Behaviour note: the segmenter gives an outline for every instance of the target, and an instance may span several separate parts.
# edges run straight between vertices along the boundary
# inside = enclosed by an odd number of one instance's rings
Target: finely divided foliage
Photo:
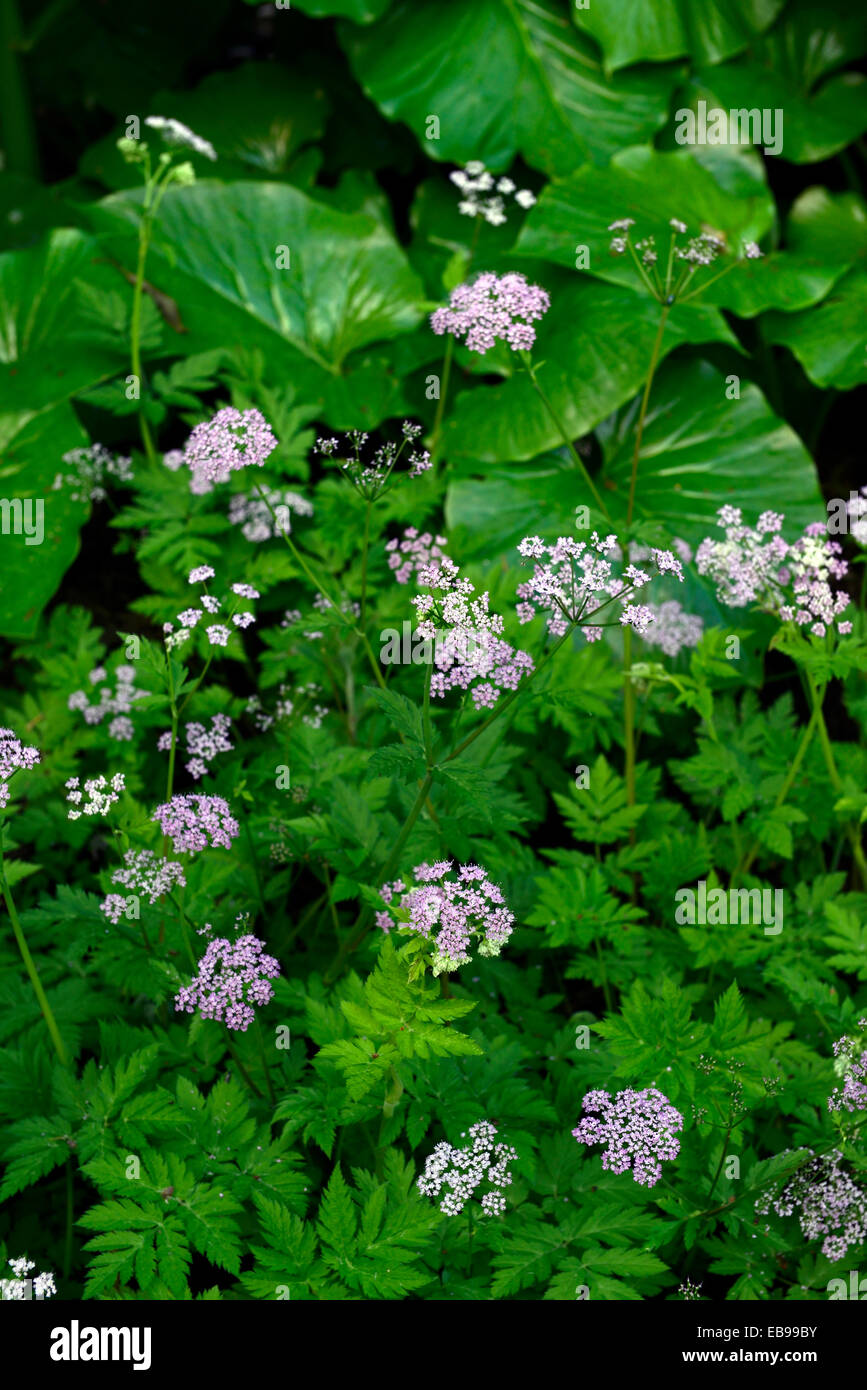
[[[64,23],[64,6],[23,5],[3,67],[0,247],[0,634],[9,675],[0,703],[0,1299],[825,1301],[867,1260],[867,858],[867,509],[857,392],[867,381],[862,51],[851,17],[791,0],[696,24],[667,0],[636,24],[633,0],[580,7],[471,0],[299,0],[290,7],[192,0],[182,16],[145,8],[126,56],[99,5]]]

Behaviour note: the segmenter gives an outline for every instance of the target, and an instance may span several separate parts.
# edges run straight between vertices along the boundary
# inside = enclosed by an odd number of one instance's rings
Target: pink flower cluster
[[[823,523],[811,523],[797,541],[790,545],[780,534],[784,516],[770,511],[760,514],[754,531],[743,524],[741,508],[726,505],[718,510],[718,524],[725,532],[725,540],[703,539],[695,556],[698,573],[708,575],[715,583],[719,600],[731,607],[744,607],[752,603],[800,627],[808,627],[811,634],[821,638],[835,627],[842,636],[852,631],[852,622],[839,619],[851,602],[844,590],[833,590],[830,580],[841,580],[849,570],[839,542],[828,539]]]
[[[484,593],[474,598],[475,588],[469,579],[459,577],[458,567],[444,556],[441,561],[418,568],[418,582],[434,592],[418,595],[412,600],[418,615],[417,633],[434,642],[431,696],[441,698],[452,688],[470,690],[475,709],[493,707],[504,689],[515,690],[521,679],[535,668],[530,654],[513,647],[500,637],[505,623],[501,616],[489,612],[489,595]]]
[[[620,551],[614,534],[601,539],[594,531],[589,543],[562,536],[549,546],[538,537],[527,537],[518,544],[522,558],[538,561],[529,580],[519,586],[517,614],[522,624],[531,621],[538,610],[547,611],[547,628],[554,637],[561,637],[577,623],[588,641],[599,640],[603,628],[588,621],[616,598],[621,602],[620,625],[633,627],[640,635],[646,632],[655,619],[650,607],[628,601],[631,593],[650,582],[652,575],[630,563],[617,574],[608,556]],[[649,556],[658,574],[670,573],[683,583],[682,562],[669,550],[650,549]]]
[[[406,892],[402,881],[384,885],[380,891],[384,901],[392,907],[393,919],[386,913],[377,914],[377,923],[386,930],[390,920],[397,920],[404,930],[415,932],[429,941],[434,949],[432,969],[434,975],[454,971],[471,960],[470,947],[475,942],[478,955],[482,957],[497,956],[512,932],[514,917],[505,904],[501,890],[490,881],[484,868],[472,864],[459,866],[455,875],[450,877],[452,866],[450,860],[429,864],[421,864],[414,869],[414,885]],[[393,906],[396,893],[405,893],[398,906]]]
[[[867,1110],[867,1048],[861,1043],[844,1036],[834,1043],[833,1050],[839,1066],[844,1067],[843,1088],[835,1088],[828,1100],[828,1108],[830,1112],[845,1110],[850,1112]],[[860,1029],[867,1027],[867,1018],[860,1018],[857,1023]]]
[[[42,759],[40,752],[34,747],[24,745],[11,728],[0,728],[0,809],[4,808],[8,801],[9,793],[8,782],[17,770],[29,770]]]
[[[387,542],[385,549],[388,554],[388,566],[394,573],[395,580],[402,585],[408,583],[414,574],[421,570],[447,558],[443,548],[448,542],[444,536],[434,536],[427,532],[420,534],[416,527],[405,528],[401,541],[395,538]]]
[[[190,985],[181,989],[175,999],[175,1010],[192,1013],[198,1008],[202,1018],[224,1022],[231,1030],[246,1031],[255,1018],[255,1006],[264,1006],[272,999],[274,990],[270,981],[280,975],[280,966],[276,958],[264,952],[264,943],[250,933],[232,942],[226,938],[216,938],[210,941]]]
[[[195,853],[212,846],[230,849],[232,841],[239,833],[238,822],[232,817],[228,804],[223,797],[198,794],[175,794],[170,801],[156,807],[151,819],[159,823],[163,835],[172,838],[174,853],[190,852]]]
[[[134,894],[146,895],[151,905],[170,891],[174,885],[184,886],[186,881],[183,867],[180,863],[156,856],[151,850],[128,850],[124,856],[125,867],[114,871],[110,881],[127,889]],[[119,894],[108,894],[100,908],[115,925],[128,906],[127,899]]]
[[[843,1156],[841,1151],[834,1150],[827,1154],[812,1157],[800,1167],[775,1196],[771,1191],[756,1199],[755,1210],[764,1216],[772,1209],[777,1215],[788,1216],[797,1213],[802,1234],[807,1241],[824,1236],[821,1252],[831,1261],[840,1261],[853,1248],[867,1239],[867,1193],[841,1167]]]
[[[535,341],[536,333],[532,323],[542,318],[550,307],[550,297],[544,289],[528,283],[521,273],[510,273],[500,277],[487,271],[471,282],[458,286],[451,294],[448,307],[440,307],[431,316],[431,326],[435,334],[451,333],[458,339],[464,339],[469,350],[484,354],[500,339],[514,350],[529,350]]]
[[[191,722],[186,725],[185,732],[187,755],[191,761],[186,763],[186,770],[194,780],[199,780],[208,773],[210,763],[219,753],[231,751],[233,746],[228,737],[231,724],[229,716],[219,713],[211,717],[211,728],[207,729],[202,723]],[[160,734],[157,745],[159,751],[167,752],[171,750],[171,731]]]
[[[210,491],[214,484],[227,482],[232,471],[251,466],[262,467],[279,442],[261,412],[254,408],[242,412],[232,406],[221,409],[212,419],[195,426],[184,448],[184,463],[192,470],[191,491],[198,494]]]
[[[603,1168],[619,1174],[632,1169],[634,1182],[651,1187],[661,1178],[661,1162],[676,1159],[681,1144],[675,1135],[683,1128],[684,1118],[657,1089],[649,1088],[641,1091],[629,1089],[619,1092],[613,1098],[604,1090],[589,1091],[582,1100],[582,1108],[587,1114],[571,1133],[579,1143],[606,1146],[601,1160]]]
[[[649,645],[659,647],[667,656],[676,657],[682,649],[696,647],[701,639],[703,631],[703,622],[701,618],[686,611],[678,600],[668,600],[659,605],[649,605],[652,616],[652,625],[644,635],[644,639]]]

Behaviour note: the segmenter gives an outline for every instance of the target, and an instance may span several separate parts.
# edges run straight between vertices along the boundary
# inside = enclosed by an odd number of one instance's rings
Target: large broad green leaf
[[[232,180],[242,176],[273,178],[287,171],[301,146],[321,136],[329,106],[323,87],[304,72],[289,72],[274,63],[247,63],[230,71],[211,73],[191,92],[156,91],[146,110],[151,114],[168,114],[180,120],[213,145],[218,157],[214,164],[201,157],[195,161],[199,173]],[[141,183],[140,171],[123,160],[115,145],[126,127],[120,125],[116,131],[88,149],[80,162],[80,172],[114,189],[131,188]],[[141,123],[141,136],[157,153],[164,148],[158,134]]]
[[[445,518],[451,546],[465,561],[477,557],[491,558],[509,552],[525,535],[546,533],[573,534],[576,506],[586,499],[576,492],[575,468],[560,455],[544,455],[530,464],[493,468],[482,477],[459,477],[449,484],[445,506]]]
[[[363,375],[362,350],[414,328],[420,320],[422,288],[390,232],[370,216],[334,211],[286,184],[240,182],[226,185],[206,182],[168,192],[161,209],[158,236],[148,264],[148,278],[176,301],[187,333],[183,340],[184,351],[200,351],[219,346],[262,347],[273,372],[286,372],[307,400],[346,402],[354,363]],[[139,195],[126,193],[111,196],[88,211],[114,253],[128,261],[133,252]],[[356,408],[370,392],[372,366],[354,394]]]
[[[830,194],[827,189],[818,186],[805,190],[791,208],[786,225],[786,243],[793,251],[802,252],[821,258],[831,266],[847,268],[857,265],[867,270],[867,203],[856,193]]]
[[[571,438],[579,438],[639,391],[646,373],[659,323],[659,305],[647,296],[552,268],[542,282],[551,295],[552,307],[539,324],[533,359],[542,364],[538,372],[538,380]],[[511,358],[515,373],[502,385],[480,387],[459,394],[445,431],[445,453],[452,464],[468,472],[482,464],[527,460],[562,444],[562,438],[516,357]],[[661,348],[662,356],[685,342],[736,342],[717,311],[686,306],[668,320]]]
[[[770,314],[762,321],[764,333],[768,341],[789,347],[816,385],[848,389],[867,382],[867,337],[864,330],[867,319],[867,273],[860,269],[852,269],[835,287],[826,300],[810,309],[794,314]]]
[[[127,368],[129,358],[129,325],[131,292],[92,238],[74,228],[55,229],[37,248],[0,254],[0,446],[33,414]],[[153,348],[160,343],[159,318],[149,300],[144,304],[144,346]]]
[[[361,85],[388,117],[408,123],[431,157],[459,162],[478,158],[503,169],[519,152],[530,164],[552,174],[569,172],[587,159],[604,162],[623,146],[649,140],[665,120],[668,94],[676,76],[674,69],[644,70],[609,81],[602,72],[594,44],[572,26],[566,9],[552,0],[404,0],[371,30],[344,29],[341,37]],[[430,117],[440,122],[436,139],[431,134]]]
[[[750,383],[740,382],[740,399],[728,399],[726,378],[705,362],[667,362],[654,381],[638,465],[635,517],[663,521],[675,532],[694,544],[715,527],[717,509],[726,503],[741,507],[747,520],[752,521],[764,510],[782,511],[795,529],[824,517],[824,506],[811,456],[792,429],[774,414],[761,392]],[[615,489],[605,493],[615,514],[625,514],[631,476],[635,415],[634,407],[613,417],[599,432],[605,451],[604,477]]]
[[[677,216],[695,232],[705,224],[725,233],[733,255],[738,255],[744,242],[761,239],[773,225],[774,205],[757,163],[726,152],[716,152],[699,160],[689,151],[660,152],[646,147],[624,151],[606,170],[587,165],[567,178],[550,183],[530,213],[516,252],[574,266],[578,245],[589,248],[588,273],[608,281],[635,287],[639,280],[631,256],[611,256],[609,223],[626,215],[635,218],[634,240],[653,233],[663,264],[671,240],[670,217]],[[728,308],[747,318],[768,308],[802,309],[825,296],[846,265],[837,255],[830,264],[818,250],[803,243],[790,251],[772,252],[759,261],[742,261],[703,293],[701,303]],[[713,271],[699,272],[694,283],[698,288],[702,275],[709,281]]]
[[[848,146],[867,129],[867,78],[858,73],[846,72],[830,77],[813,93],[801,91],[768,63],[741,61],[698,73],[688,88],[683,108],[694,107],[699,99],[707,102],[708,121],[713,107],[724,111],[759,110],[780,113],[774,117],[782,136],[780,146],[772,149],[772,155],[798,164],[823,161]],[[772,137],[775,129],[771,123],[767,129]]]
[[[613,69],[648,60],[662,61],[688,55],[696,62],[718,63],[746,48],[756,34],[768,28],[782,9],[785,0],[671,0],[603,0],[590,0],[585,8],[575,8],[572,13],[575,23],[592,35],[602,45],[608,69]]]
[[[14,534],[11,511],[8,533],[0,533],[0,636],[14,640],[33,635],[41,611],[57,590],[63,576],[78,553],[80,528],[87,516],[86,505],[71,501],[68,489],[52,490],[64,453],[89,442],[70,405],[64,402],[29,419],[4,448],[0,474],[0,494],[6,499],[29,499],[31,504],[29,532],[34,543],[28,543],[25,533]],[[43,537],[38,544],[38,504],[41,502]],[[24,512],[21,525],[28,519]]]
[[[860,6],[831,6],[819,0],[789,0],[780,22],[752,46],[752,53],[787,79],[796,91],[809,93],[822,77],[867,53],[867,26]]]
[[[770,32],[752,44],[748,53],[734,63],[697,73],[687,101],[701,97],[726,110],[759,107],[782,112],[783,126],[782,158],[798,163],[820,161],[843,149],[867,128],[867,80],[860,73],[837,71],[867,51],[867,27],[861,7],[820,6],[815,0],[791,0],[780,20]]]

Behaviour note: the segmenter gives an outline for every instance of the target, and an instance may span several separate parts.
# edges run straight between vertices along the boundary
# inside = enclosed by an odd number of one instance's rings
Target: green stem
[[[793,786],[817,726],[817,715],[815,704],[810,719],[802,734],[797,750],[786,777],[774,802],[773,810],[777,809],[784,804]],[[744,859],[738,863],[730,880],[730,888],[740,878],[747,874],[761,847],[760,839],[756,839]]]
[[[838,796],[844,793],[843,783],[837,768],[833,750],[822,710],[823,694],[821,698],[811,674],[808,670],[806,676],[809,688],[821,744],[829,777]],[[846,828],[852,849],[853,857],[858,868],[862,889],[867,891],[867,867],[861,843],[860,829],[848,822]]]
[[[256,1027],[256,1032],[268,1094],[272,1107],[276,1104],[276,1099],[266,1055],[262,1030],[258,1016],[255,1021]]]
[[[140,348],[141,325],[144,273],[149,247],[151,227],[150,215],[147,209],[147,191],[146,201],[139,227],[138,251],[131,319],[131,369],[139,391],[139,420],[143,444],[149,462],[154,462],[156,458],[150,427],[145,414],[145,397]]]
[[[637,423],[635,448],[633,454],[626,522],[627,528],[631,526],[634,508],[638,465],[644,426],[651,389],[659,357],[665,325],[670,311],[670,305],[663,304],[652,353]]]
[[[424,688],[423,701],[423,732],[427,767],[431,768],[433,764],[433,750],[430,709],[430,694],[433,670],[433,661],[427,664]]]
[[[365,631],[366,625],[367,590],[369,540],[371,505],[371,499],[366,499],[362,559],[362,581],[360,611],[360,627]]]
[[[4,833],[0,824],[0,887],[11,922],[18,947],[45,1022],[59,1060],[64,1067],[69,1066],[69,1060],[52,1011],[27,944],[6,876],[2,838]]]
[[[635,688],[630,674],[632,661],[632,629],[628,624],[624,629],[624,771],[628,806],[634,806],[636,801],[636,780],[635,773],[636,761],[635,738]]]
[[[249,1088],[260,1099],[264,1099],[263,1093],[255,1083],[241,1059],[229,1035],[227,1038],[227,1048],[232,1058],[242,1075]]]
[[[386,882],[397,864],[404,846],[416,822],[430,790],[433,780],[433,768],[427,774],[420,788],[415,801],[380,874],[382,882]],[[345,958],[355,951],[369,929],[369,913],[365,912],[355,933],[343,945],[325,976],[325,983],[330,985],[336,977]]]
[[[595,939],[595,948],[600,967],[603,991],[605,1000],[606,1008],[609,1013],[613,1012],[613,1004],[611,991],[599,938]]]
[[[249,823],[249,813],[242,795],[241,802],[242,818],[252,866],[256,888],[257,897],[261,914],[265,917],[265,906],[262,885],[257,858]]]
[[[447,339],[444,355],[440,385],[440,392],[436,409],[430,448],[431,462],[436,465],[441,434],[454,350],[454,336],[449,332]]]
[[[524,349],[521,353],[533,386],[559,433],[563,442],[600,510],[606,518],[610,520],[609,512],[589,473],[548,397],[538,382],[535,369],[532,364],[529,352]]]
[[[504,714],[519,696],[523,694],[531,683],[568,639],[577,624],[573,624],[549,649],[523,683],[508,695],[504,701],[498,703],[494,711],[443,760],[444,764],[457,757],[477,739],[493,722]],[[592,615],[587,619],[581,621],[591,622]]]
[[[472,1209],[472,1201],[467,1202],[468,1220],[468,1257],[467,1278],[472,1279],[473,1249],[473,1241],[474,1231]]]
[[[38,180],[40,173],[35,127],[25,81],[21,56],[23,50],[17,0],[0,0],[0,134],[6,158],[6,170],[11,173],[23,174]]]
[[[721,1152],[718,1164],[708,1193],[707,1200],[709,1201],[712,1196],[719,1178],[725,1157],[726,1149],[734,1122],[733,1117],[729,1122],[722,1144]]]
[[[69,1280],[72,1262],[72,1254],[74,1215],[73,1170],[71,1154],[66,1160],[66,1185],[65,1237],[64,1241],[63,1270],[63,1281]]]

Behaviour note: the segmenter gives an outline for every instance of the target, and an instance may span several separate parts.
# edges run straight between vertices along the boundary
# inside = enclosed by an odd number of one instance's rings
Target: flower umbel
[[[214,484],[226,482],[232,472],[247,467],[262,467],[277,445],[277,439],[261,412],[253,407],[242,412],[233,407],[225,407],[209,420],[196,425],[185,445],[184,461],[191,470],[191,492],[200,493],[210,491]]]
[[[573,625],[578,625],[589,642],[602,637],[602,627],[592,622],[605,606],[618,599],[621,605],[619,622],[643,634],[654,621],[654,613],[648,606],[631,603],[630,595],[651,581],[651,574],[629,563],[617,574],[608,555],[620,552],[614,534],[601,539],[594,531],[588,543],[561,536],[549,547],[538,537],[527,537],[518,544],[522,558],[536,560],[532,577],[518,587],[518,618],[523,623],[531,621],[539,610],[547,612],[547,628],[554,637],[562,637]],[[669,550],[650,549],[648,557],[658,574],[670,573],[683,582],[682,562]]]
[[[571,1133],[581,1144],[606,1146],[601,1160],[603,1168],[618,1174],[632,1169],[634,1181],[652,1188],[662,1176],[661,1162],[676,1159],[681,1144],[675,1135],[683,1128],[684,1118],[657,1089],[650,1088],[640,1091],[629,1089],[619,1092],[613,1097],[603,1090],[591,1091],[583,1098],[582,1107],[587,1113]]]
[[[453,875],[451,862],[441,861],[431,865],[423,864],[414,868],[414,884],[405,892],[401,881],[384,885],[380,891],[384,901],[390,905],[393,917],[386,913],[377,914],[377,923],[385,929],[395,917],[402,930],[415,933],[429,942],[433,949],[431,964],[433,976],[454,971],[471,960],[470,948],[474,947],[479,957],[497,956],[512,933],[514,916],[506,906],[501,890],[490,881],[485,870],[477,865],[461,865]],[[399,891],[404,894],[396,907],[393,901]]]
[[[24,1301],[28,1299],[28,1283],[32,1280],[33,1295],[39,1300],[56,1295],[55,1277],[52,1273],[41,1272],[32,1277],[31,1273],[36,1267],[35,1262],[22,1257],[8,1259],[7,1263],[11,1267],[14,1277],[10,1279],[0,1279],[0,1301]]]
[[[71,471],[67,473],[60,473],[54,478],[53,491],[65,487],[69,489],[72,500],[82,502],[104,501],[108,494],[106,484],[110,478],[122,484],[131,482],[134,476],[130,458],[113,454],[98,442],[87,446],[73,449],[62,456],[62,462],[68,465]]]
[[[471,282],[458,286],[451,294],[448,307],[439,308],[431,316],[431,326],[435,334],[452,333],[456,339],[464,339],[468,349],[483,354],[501,340],[515,351],[531,349],[537,333],[532,323],[542,318],[551,305],[549,295],[541,287],[529,284],[521,273],[510,273],[500,277],[487,271]]]
[[[867,1194],[841,1167],[843,1156],[841,1151],[834,1150],[827,1154],[810,1157],[777,1193],[766,1193],[757,1198],[754,1209],[760,1214],[767,1214],[771,1210],[782,1217],[797,1213],[802,1234],[807,1241],[823,1236],[822,1253],[831,1261],[841,1260],[850,1248],[858,1245],[867,1238]]]
[[[83,793],[80,789],[80,779],[76,777],[69,778],[65,784],[67,789],[67,800],[71,805],[67,818],[74,821],[84,815],[89,816],[106,815],[113,804],[118,801],[120,792],[125,789],[125,774],[119,773],[112,776],[109,784],[105,776],[101,775],[96,778],[85,780]],[[84,795],[87,799],[82,805]]]
[[[505,200],[511,195],[520,207],[527,209],[535,204],[537,197],[528,189],[518,190],[513,180],[507,177],[497,177],[489,172],[481,161],[471,161],[462,168],[453,170],[449,177],[463,195],[457,207],[460,214],[468,216],[480,216],[491,225],[503,225],[507,220]]]
[[[156,855],[151,850],[128,850],[124,856],[125,867],[112,873],[111,882],[126,889],[133,894],[147,896],[149,904],[153,904],[160,898],[169,893],[174,886],[185,886],[186,880],[183,865]],[[127,901],[122,895],[114,893],[108,895],[100,908],[115,925],[126,909]]]
[[[232,841],[239,833],[238,823],[232,816],[227,802],[222,797],[197,794],[175,794],[170,801],[157,807],[150,818],[158,822],[163,835],[172,838],[174,853],[195,853],[210,847],[231,848]]]
[[[459,1215],[466,1203],[476,1196],[477,1190],[484,1182],[490,1186],[480,1197],[481,1213],[486,1216],[503,1214],[506,1206],[504,1190],[513,1180],[508,1166],[518,1159],[517,1150],[501,1142],[493,1143],[498,1130],[492,1123],[482,1120],[471,1126],[468,1133],[472,1144],[462,1148],[454,1147],[445,1141],[437,1144],[427,1159],[424,1172],[416,1183],[422,1195],[439,1199],[443,1187],[447,1189],[440,1202],[440,1210],[447,1215]]]
[[[828,1101],[828,1110],[832,1112],[844,1110],[851,1112],[867,1110],[867,1038],[856,1039],[845,1036],[834,1043],[835,1071],[843,1077],[843,1087],[835,1087]],[[858,1019],[858,1029],[867,1028],[867,1018]]]
[[[745,242],[740,259],[731,260],[724,270],[690,289],[693,278],[700,269],[709,267],[729,252],[725,235],[705,226],[698,235],[689,236],[688,224],[674,217],[669,220],[671,232],[662,275],[659,270],[660,258],[654,235],[646,235],[633,244],[631,231],[635,219],[624,217],[609,224],[608,230],[613,233],[609,248],[613,256],[630,254],[642,283],[659,302],[668,305],[690,299],[735,267],[740,261],[760,259],[763,253],[755,242]],[[680,242],[681,237],[689,237],[684,244]]]
[[[0,728],[0,809],[4,808],[8,802],[9,792],[8,784],[14,774],[20,770],[29,770],[41,760],[41,754],[35,747],[24,745],[11,728]]]
[[[696,553],[697,572],[708,575],[716,585],[719,600],[731,607],[745,607],[752,603],[786,621],[808,628],[812,635],[823,638],[829,629],[844,635],[852,631],[852,622],[839,619],[849,605],[849,597],[842,589],[834,591],[830,581],[842,579],[848,571],[847,562],[841,558],[841,543],[829,539],[821,522],[809,525],[800,538],[790,545],[781,534],[784,515],[768,511],[760,514],[754,530],[743,524],[741,509],[727,504],[718,510],[718,524],[725,532],[725,540],[703,539]]]
[[[459,577],[458,567],[444,555],[440,561],[418,567],[418,582],[430,590],[411,599],[418,616],[417,633],[434,643],[432,659],[434,667],[430,688],[431,697],[442,699],[451,688],[470,690],[475,709],[492,708],[504,689],[514,690],[525,676],[534,670],[534,663],[529,654],[513,647],[500,636],[504,628],[503,617],[489,612],[489,595],[485,593],[475,596],[475,588],[469,579]]]
[[[361,455],[369,437],[366,432],[357,429],[349,430],[342,446],[337,438],[318,438],[316,448],[323,458],[333,458],[340,463],[347,478],[367,501],[375,502],[394,485],[394,469],[405,448],[420,437],[422,427],[407,420],[402,424],[402,438],[399,443],[388,442],[378,447],[368,462],[362,460]],[[405,476],[416,478],[432,467],[429,451],[415,449],[408,455],[409,471]],[[342,447],[347,453],[348,457],[342,457],[338,452]]]
[[[255,1006],[265,1006],[273,996],[273,987],[270,981],[280,975],[280,962],[264,951],[264,942],[248,933],[232,942],[226,938],[212,938],[198,965],[198,972],[189,985],[181,989],[175,999],[175,1010],[191,1013],[198,1009],[203,1018],[224,1022],[229,1029],[245,1032],[255,1018]]]
[[[151,116],[146,118],[144,124],[157,131],[166,144],[172,147],[186,148],[213,161],[217,159],[216,150],[208,141],[197,135],[186,125],[174,118],[167,118],[160,116]]]

